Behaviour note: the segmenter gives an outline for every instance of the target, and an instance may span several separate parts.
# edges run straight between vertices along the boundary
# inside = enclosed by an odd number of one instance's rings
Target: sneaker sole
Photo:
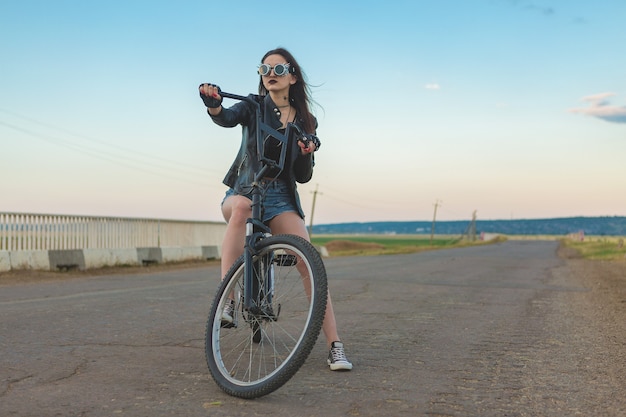
[[[340,364],[338,363],[334,364],[329,362],[328,365],[329,365],[331,370],[334,371],[348,371],[352,369],[352,364]]]

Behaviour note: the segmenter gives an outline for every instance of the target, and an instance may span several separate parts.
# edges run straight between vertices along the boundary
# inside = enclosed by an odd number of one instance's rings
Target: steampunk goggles
[[[296,68],[291,68],[289,63],[285,63],[283,64],[277,64],[273,67],[267,64],[263,64],[259,65],[258,69],[258,73],[262,76],[268,76],[273,69],[275,76],[286,76],[290,72],[294,72]]]

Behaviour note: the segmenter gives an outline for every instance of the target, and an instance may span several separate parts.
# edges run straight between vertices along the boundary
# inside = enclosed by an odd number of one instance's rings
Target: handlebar
[[[244,96],[230,93],[219,90],[218,93],[221,97],[226,98],[249,102],[250,103],[257,103],[253,99],[247,96]]]
[[[260,104],[252,98],[250,96],[246,96],[230,93],[223,91],[219,90],[218,86],[218,93],[222,98],[226,98],[243,101],[247,102],[254,105],[256,109],[260,110]],[[306,136],[299,126],[294,123],[289,123],[290,129],[294,131],[298,138],[298,140],[302,140]]]

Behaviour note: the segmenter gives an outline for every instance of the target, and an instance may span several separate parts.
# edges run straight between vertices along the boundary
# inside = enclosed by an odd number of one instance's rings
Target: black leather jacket
[[[242,124],[242,139],[239,151],[222,183],[235,190],[237,194],[247,195],[251,190],[251,186],[258,163],[257,158],[255,111],[252,105],[241,100],[230,108],[225,108],[216,116],[211,116],[212,120],[217,124],[224,127],[232,127]],[[304,215],[296,188],[296,183],[307,183],[312,177],[314,162],[313,154],[302,155],[296,139],[290,136],[285,168],[287,172],[287,181],[290,187],[292,201],[297,208],[300,216],[304,219]],[[275,129],[279,129],[282,125],[279,118],[278,109],[269,96],[252,95],[248,95],[261,104],[261,116],[264,122]],[[304,122],[297,116],[295,123],[302,128]]]

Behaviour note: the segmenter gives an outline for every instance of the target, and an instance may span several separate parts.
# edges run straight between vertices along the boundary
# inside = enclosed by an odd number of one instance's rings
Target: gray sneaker
[[[336,341],[332,343],[327,362],[330,367],[330,369],[334,371],[339,370],[343,370],[348,371],[352,369],[352,363],[349,362],[345,354],[343,343]]]
[[[226,303],[222,312],[221,319],[221,326],[224,327],[230,327],[233,325],[234,319],[234,300],[228,300]]]

